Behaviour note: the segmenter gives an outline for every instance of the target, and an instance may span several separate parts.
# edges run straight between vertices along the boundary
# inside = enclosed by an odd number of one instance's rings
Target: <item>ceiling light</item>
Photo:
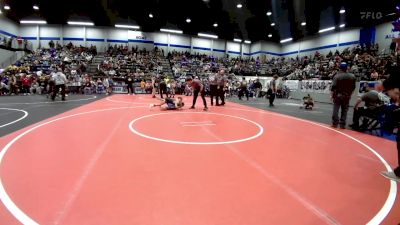
[[[150,18],[153,18],[153,14],[151,12],[149,15]]]
[[[33,9],[35,10],[39,10],[39,6],[35,5],[33,5]]]
[[[251,41],[247,40],[243,41],[247,44],[251,44]]]
[[[94,23],[92,22],[85,22],[73,21],[69,21],[66,23],[70,25],[74,25],[89,26],[94,26]]]
[[[345,24],[342,24],[338,27],[342,28],[345,27]]]
[[[44,20],[21,20],[20,23],[23,24],[46,24],[48,23]]]
[[[127,25],[119,24],[115,24],[115,27],[120,28],[135,29],[140,29],[140,27],[135,25]]]
[[[165,32],[172,33],[176,33],[181,34],[184,32],[181,30],[167,29],[160,29],[160,31]]]
[[[301,26],[305,26],[306,24],[306,22],[302,22],[301,25]]]
[[[218,23],[214,23],[213,25],[214,27],[218,27]]]
[[[334,27],[330,27],[328,28],[322,29],[317,32],[322,33],[333,30],[336,28]]]
[[[6,10],[10,10],[10,6],[9,5],[5,5],[4,8]]]
[[[202,33],[198,33],[198,36],[202,37],[213,38],[217,39],[219,37],[216,35],[214,35]]]
[[[275,27],[275,23],[271,23],[272,28],[274,25]]]
[[[190,17],[189,19],[188,17],[186,20],[187,23],[190,23],[191,21]]]
[[[286,38],[288,39],[284,39],[279,42],[282,43],[288,42],[294,40],[291,38]]]
[[[237,8],[240,8],[238,9],[242,8],[242,4],[240,3],[238,3],[237,6]]]
[[[271,38],[272,36],[272,34],[269,34],[268,37]]]
[[[271,16],[272,14],[273,13],[269,11],[265,14],[268,16]]]
[[[342,8],[339,12],[340,14],[344,14],[346,12],[345,9]]]
[[[235,37],[234,41],[237,42],[242,42],[242,40],[240,39],[236,39]]]

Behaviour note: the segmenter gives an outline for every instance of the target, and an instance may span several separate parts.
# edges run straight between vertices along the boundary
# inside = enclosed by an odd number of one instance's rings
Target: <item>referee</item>
[[[216,106],[219,106],[219,102],[218,95],[219,95],[218,90],[218,77],[216,72],[209,77],[210,90],[211,106],[215,105],[214,104],[214,96],[216,101]]]
[[[225,75],[225,70],[221,69],[219,72],[219,74],[217,80],[218,85],[217,90],[219,98],[221,98],[221,105],[225,105],[225,93],[224,89],[227,82],[227,77]],[[218,102],[218,96],[217,98],[217,104]]]
[[[61,88],[62,101],[65,101],[65,91],[67,80],[66,75],[62,73],[62,69],[60,68],[59,68],[57,73],[55,73],[52,77],[53,82],[54,80],[55,86],[53,89],[53,92],[51,97],[52,101],[54,101],[57,94],[60,88]]]

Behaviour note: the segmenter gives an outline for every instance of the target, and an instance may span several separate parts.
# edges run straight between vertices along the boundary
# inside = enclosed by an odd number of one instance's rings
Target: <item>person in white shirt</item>
[[[57,94],[60,88],[61,88],[62,101],[65,101],[65,91],[67,80],[67,79],[64,73],[62,73],[62,69],[60,68],[59,68],[57,73],[54,73],[52,77],[52,81],[53,80],[55,84],[55,89],[54,87],[53,92],[51,98],[54,101]]]

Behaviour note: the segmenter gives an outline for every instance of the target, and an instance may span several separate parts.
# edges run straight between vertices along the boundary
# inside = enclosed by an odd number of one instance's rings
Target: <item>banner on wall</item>
[[[285,81],[284,85],[291,91],[295,91],[299,89],[299,80],[288,80],[286,81]]]
[[[331,85],[332,85],[332,81],[328,80],[305,80],[301,81],[301,88],[300,88],[302,92],[306,92],[323,93],[330,93]]]
[[[118,93],[116,94],[121,93],[128,93],[127,88],[126,86],[113,86],[113,93]]]

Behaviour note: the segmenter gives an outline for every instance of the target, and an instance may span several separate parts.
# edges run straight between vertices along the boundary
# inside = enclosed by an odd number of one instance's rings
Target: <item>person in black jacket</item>
[[[395,121],[393,121],[397,127],[399,127],[400,121],[400,106],[399,108],[400,102],[400,80],[399,76],[400,74],[396,73],[398,74],[392,74],[389,79],[385,80],[383,84],[385,90],[388,95],[389,95],[396,107],[391,113],[392,117]],[[397,132],[397,136],[396,140],[397,146],[398,161],[398,165],[394,170],[393,172],[382,172],[381,174],[385,177],[395,181],[400,182],[400,132]]]
[[[337,128],[340,123],[340,129],[345,129],[347,120],[347,114],[352,93],[354,92],[356,81],[356,79],[354,75],[350,73],[347,73],[347,63],[341,63],[340,66],[341,71],[335,76],[333,80],[331,89],[333,102],[334,104],[332,116],[332,127]],[[339,109],[341,109],[341,115],[339,121]]]
[[[260,81],[258,80],[260,79],[256,79],[255,84],[254,82],[255,97],[255,98],[259,98],[260,97],[260,93],[262,89],[262,85]]]
[[[126,79],[125,81],[126,85],[127,83],[128,95],[132,95],[134,94],[133,83],[134,82],[133,77],[129,74]]]

